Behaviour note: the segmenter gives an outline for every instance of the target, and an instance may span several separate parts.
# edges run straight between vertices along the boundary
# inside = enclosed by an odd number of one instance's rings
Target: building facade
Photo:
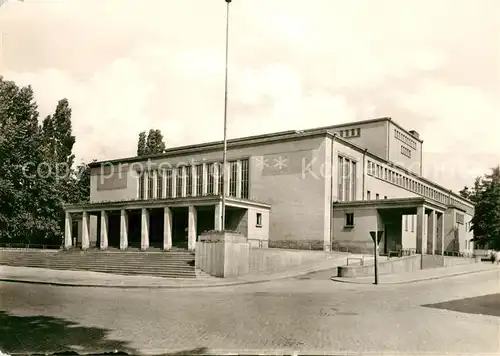
[[[111,246],[124,249],[134,246],[143,249],[154,247],[169,249],[176,246],[194,249],[199,234],[206,230],[221,229],[221,205],[223,180],[226,188],[226,229],[237,230],[246,236],[252,245],[262,247],[317,249],[343,249],[354,252],[367,251],[373,244],[369,231],[385,230],[381,246],[381,253],[402,250],[413,250],[418,253],[472,252],[470,224],[475,208],[471,202],[422,176],[423,142],[416,131],[407,131],[388,117],[372,120],[299,131],[290,131],[228,140],[228,162],[225,175],[222,164],[222,141],[169,149],[164,154],[146,157],[135,157],[92,164],[90,203],[66,206],[66,247],[77,244],[85,248],[94,245],[105,249]]]

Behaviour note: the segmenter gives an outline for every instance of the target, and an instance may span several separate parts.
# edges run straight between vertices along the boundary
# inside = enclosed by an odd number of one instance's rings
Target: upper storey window
[[[346,129],[338,131],[339,136],[344,138],[359,137],[361,136],[361,129],[359,128],[353,128],[351,129]]]

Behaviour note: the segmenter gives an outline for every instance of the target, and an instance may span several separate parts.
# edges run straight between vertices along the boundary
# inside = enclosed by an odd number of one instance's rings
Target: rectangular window
[[[192,166],[187,166],[183,168],[185,168],[185,172],[184,173],[186,177],[186,196],[189,196],[187,197],[193,196],[193,191],[192,170]]]
[[[153,195],[154,193],[153,189],[154,179],[154,171],[148,171],[148,190],[147,188],[148,193],[146,199],[153,199]]]
[[[241,161],[241,198],[246,199],[250,198],[249,197],[249,161],[250,160],[246,159]]]
[[[164,171],[162,170],[157,170],[156,173],[156,178],[157,196],[156,194],[157,199],[162,199],[163,197],[163,183]]]
[[[184,179],[183,180],[184,174],[184,167],[178,167],[177,170],[176,175],[177,173],[176,180],[176,197],[178,198],[183,197]]]
[[[354,213],[346,213],[345,216],[345,227],[353,227],[354,225]]]
[[[379,193],[376,193],[376,200],[379,200],[380,196],[379,197]]]
[[[411,232],[414,232],[415,228],[415,215],[412,215],[411,224]]]
[[[198,196],[202,196],[203,194],[203,165],[201,164],[199,164],[195,166],[196,174],[196,195]]]
[[[223,162],[219,162],[218,165],[218,191],[219,195],[225,195],[225,192],[223,192],[224,186],[224,174],[225,174],[224,170],[224,166]]]
[[[408,215],[405,215],[405,231],[408,231]]]
[[[350,166],[350,160],[344,158],[344,179],[345,177],[344,184],[345,191],[344,194],[344,201],[349,201],[350,199],[350,191],[351,185],[350,181],[351,177]]]
[[[344,200],[343,196],[344,188],[344,161],[343,157],[339,156],[338,159],[338,201],[342,201]]]
[[[207,176],[208,180],[207,187],[207,194],[209,195],[213,195],[214,193],[214,182],[215,164],[213,163],[211,163],[207,165]]]
[[[232,161],[230,162],[229,163],[230,172],[229,181],[229,196],[231,196],[236,197],[237,189],[237,161]]]
[[[456,213],[456,220],[457,224],[462,224],[463,226],[464,222],[464,214]]]
[[[168,169],[165,171],[166,179],[166,183],[165,192],[166,198],[172,198],[173,196],[173,181],[172,177],[173,177],[172,169]]]
[[[367,200],[371,200],[371,192],[369,191],[367,191]]]
[[[356,170],[356,162],[352,162],[351,165],[351,173],[350,178],[352,186],[351,187],[351,199],[349,200],[355,201],[356,199],[356,179],[357,175]]]
[[[256,213],[256,227],[262,227],[262,214],[260,213]]]
[[[411,158],[411,150],[408,148],[402,145],[401,146],[401,154],[402,154],[407,157]]]
[[[146,197],[144,196],[145,190],[145,172],[143,171],[139,173],[139,178],[138,176],[139,181],[138,188],[138,196],[140,200],[142,200]]]

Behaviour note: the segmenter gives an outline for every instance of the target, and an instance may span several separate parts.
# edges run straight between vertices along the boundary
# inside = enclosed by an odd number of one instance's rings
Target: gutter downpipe
[[[334,133],[333,134],[331,142],[331,161],[330,194],[329,211],[330,219],[330,232],[329,251],[333,250],[332,249],[333,241],[333,188],[334,190],[333,186],[334,178],[333,180],[334,172],[334,147],[335,139],[337,135],[338,134]]]

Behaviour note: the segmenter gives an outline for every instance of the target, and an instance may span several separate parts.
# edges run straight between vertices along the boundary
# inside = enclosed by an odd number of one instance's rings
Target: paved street
[[[402,353],[500,353],[500,317],[462,313],[424,305],[500,292],[500,272],[495,271],[398,286],[382,285],[360,285],[330,282],[326,272],[293,279],[250,285],[206,289],[166,290],[134,290],[57,287],[16,283],[0,283],[0,349],[9,353],[73,351],[96,352],[119,350],[135,353],[157,354],[184,350],[190,353],[247,350],[267,352],[271,350],[299,350],[311,352],[360,352],[364,351]]]

